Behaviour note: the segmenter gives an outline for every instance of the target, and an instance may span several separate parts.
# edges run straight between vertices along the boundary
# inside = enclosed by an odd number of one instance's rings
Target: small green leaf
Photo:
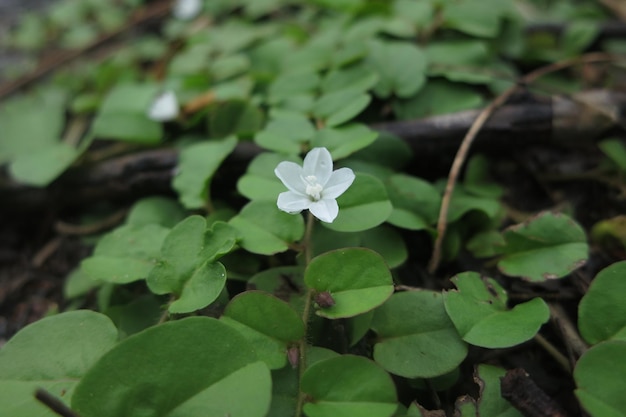
[[[334,301],[334,305],[327,307],[320,307],[315,313],[327,318],[341,318],[350,317],[367,312],[382,304],[393,292],[393,284],[391,274],[382,257],[369,249],[361,248],[349,248],[329,252],[314,258],[305,270],[304,278],[306,285],[319,293],[328,292]]]
[[[339,125],[352,119],[367,107],[371,100],[370,96],[357,89],[344,88],[340,90],[329,92],[322,95],[314,104],[312,110],[315,117],[323,121],[325,125],[331,127]]]
[[[622,141],[618,139],[607,139],[598,143],[598,147],[617,165],[619,169],[626,172],[626,147]]]
[[[179,157],[178,168],[178,173],[174,178],[172,184],[173,188],[178,192],[181,203],[187,208],[191,209],[204,207],[208,198],[211,179],[225,158],[234,150],[237,143],[236,137],[232,136],[225,139],[217,141],[204,142],[191,145],[182,150]]]
[[[626,292],[626,261],[621,261],[613,264],[599,272],[594,279],[579,304],[578,311],[578,326],[581,334],[588,343],[593,344],[612,339],[626,340],[626,304],[623,296]]]
[[[386,98],[393,94],[402,98],[406,98],[416,94],[425,83],[426,79],[425,75],[427,64],[427,57],[425,53],[411,42],[391,42],[373,41],[370,45],[370,60],[371,64],[379,76],[379,80],[374,89],[375,94],[382,98]]]
[[[263,148],[285,154],[290,155],[296,155],[301,152],[303,143],[308,141],[315,135],[316,130],[306,116],[298,113],[281,113],[279,114],[272,114],[272,120],[266,125],[265,129],[257,133],[254,138],[255,143]]]
[[[320,84],[320,78],[316,71],[306,70],[293,72],[287,72],[280,75],[273,82],[270,86],[268,94],[270,103],[278,103],[292,96],[313,91]]]
[[[445,309],[462,338],[470,344],[488,348],[503,348],[520,344],[534,337],[541,326],[548,320],[550,315],[548,307],[541,298],[536,298],[530,301],[517,305],[511,310],[506,309],[507,297],[505,290],[493,279],[482,280],[479,274],[474,272],[466,272],[452,277],[452,281],[457,288],[457,291],[449,291],[444,293]]]
[[[592,417],[626,417],[626,398],[623,394],[626,390],[626,381],[623,377],[626,373],[626,341],[620,340],[603,342],[593,347],[580,357],[574,370],[574,377],[577,387],[575,394],[583,407]]]
[[[323,79],[321,87],[323,92],[327,93],[344,89],[352,89],[364,92],[372,88],[378,82],[378,76],[376,72],[367,66],[362,64],[358,64],[347,68],[331,70]]]
[[[457,83],[453,83],[443,79],[433,79],[428,81],[424,87],[417,94],[405,99],[394,101],[393,106],[394,112],[399,119],[407,119],[422,118],[431,116],[451,113],[476,108],[482,104],[483,100],[482,96],[474,89],[464,84]]]
[[[207,231],[207,223],[203,217],[195,215],[189,217],[181,222],[172,229],[163,242],[160,259],[147,278],[147,283],[150,290],[156,294],[166,294],[171,293],[178,297],[169,307],[170,313],[187,313],[204,307],[216,300],[225,285],[226,273],[224,266],[216,260],[233,249],[236,241],[236,232],[232,227],[223,222],[216,222]]]
[[[588,247],[585,233],[581,226],[566,215],[544,212],[526,222],[510,227],[504,231],[503,235],[506,243],[503,249],[504,256],[498,263],[498,267],[505,275],[518,276],[531,281],[541,281],[563,277],[585,264],[588,256]]]
[[[59,176],[65,169],[69,167],[82,151],[64,143],[56,143],[56,144],[32,150],[32,153],[17,156],[10,165],[10,172],[13,178],[24,183],[40,187],[46,186]]]
[[[263,127],[264,121],[264,116],[258,108],[247,101],[239,100],[232,100],[224,102],[220,102],[210,106],[208,110],[209,136],[212,138],[222,138],[230,135],[243,136],[251,136]]]
[[[312,417],[343,416],[381,417],[391,417],[397,407],[397,401],[394,384],[389,375],[381,368],[373,362],[365,358],[351,355],[345,355],[318,362],[308,368],[303,375],[300,389],[312,399],[304,405],[304,411],[307,416]]]
[[[365,148],[375,141],[378,136],[378,133],[361,124],[351,124],[336,128],[324,128],[319,130],[311,140],[311,147],[325,147],[331,152],[332,156],[335,161],[346,157],[361,149]]]
[[[426,48],[426,53],[429,63],[428,75],[433,76],[442,76],[453,82],[462,82],[474,84],[482,84],[491,82],[493,77],[488,68],[492,61],[490,56],[489,49],[485,42],[478,40],[470,39],[468,40],[451,40],[430,42]]]
[[[81,261],[81,271],[93,279],[120,284],[128,283],[146,278],[156,263],[161,245],[170,230],[157,224],[136,225],[130,224],[118,228],[102,237],[96,246],[93,256]]]
[[[140,226],[151,224],[155,224],[170,228],[174,226],[183,219],[185,215],[184,211],[176,201],[169,198],[155,196],[144,198],[136,202],[132,207],[127,217],[126,222],[133,225]]]
[[[279,210],[275,201],[252,201],[245,206],[238,215],[231,219],[229,223],[239,231],[241,238],[240,244],[245,250],[255,253],[268,255],[288,250],[289,245],[302,238],[304,231],[304,221],[301,215],[292,215]]]
[[[458,334],[444,307],[443,298],[440,293],[429,291],[409,291],[395,294],[384,304],[375,311],[371,327],[378,335],[379,341],[374,347],[374,359],[391,373],[410,378],[430,378],[442,375],[455,369],[463,360],[467,354],[467,345]]]
[[[72,399],[72,406],[82,417],[117,417],[125,415],[140,415],[145,417],[174,416],[200,417],[208,415],[223,416],[264,416],[268,409],[271,392],[271,380],[266,366],[258,363],[252,346],[235,330],[215,319],[203,317],[192,317],[151,327],[124,340],[102,357],[81,380]],[[240,392],[250,393],[256,405],[250,414],[250,407],[241,404]]]
[[[478,415],[483,416],[516,417],[522,417],[522,414],[516,409],[506,400],[501,396],[500,382],[501,378],[506,374],[505,370],[494,366],[482,364],[477,367],[477,374],[474,378],[479,385],[480,389],[480,397],[478,401]]]
[[[69,403],[74,392],[74,388],[84,374],[117,342],[118,332],[112,322],[103,314],[85,310],[80,310],[47,317],[25,327],[9,340],[0,350],[0,401],[3,415],[19,417],[42,416],[51,417],[56,415],[35,400],[33,393],[38,388],[44,388],[64,402]]]
[[[280,369],[287,364],[287,350],[289,345],[293,345],[304,336],[305,332],[302,320],[296,311],[286,303],[271,295],[258,291],[247,291],[233,298],[226,308],[220,320],[238,330],[256,349],[258,358],[264,361],[270,369]],[[280,326],[275,325],[280,322]]]
[[[161,123],[148,119],[147,112],[158,91],[158,87],[153,84],[119,84],[110,91],[103,101],[92,127],[92,132],[94,136],[107,139],[113,139],[148,144],[155,144],[160,142],[162,135]]]
[[[250,163],[245,174],[238,179],[237,186],[237,190],[243,195],[251,200],[261,200],[276,201],[278,194],[285,191],[285,187],[273,172],[280,162],[285,161],[295,162],[302,166],[302,161],[299,157],[282,155],[281,154],[264,152],[256,156]]]
[[[442,17],[444,27],[454,29],[469,35],[478,37],[493,38],[498,35],[500,28],[500,21],[507,9],[507,3],[500,0],[467,0],[461,3],[450,2],[444,9]]]
[[[356,177],[353,183],[348,190],[337,199],[339,207],[339,212],[338,216],[333,223],[324,223],[324,226],[336,231],[349,232],[354,232],[366,230],[375,227],[387,220],[392,210],[392,206],[389,200],[384,186],[382,182],[376,178],[368,174],[356,173]]]
[[[387,190],[391,202],[393,206],[393,210],[387,221],[395,226],[411,230],[421,230],[429,228],[437,221],[441,199],[439,191],[431,184],[419,178],[403,174],[397,174],[388,178],[386,182]]]

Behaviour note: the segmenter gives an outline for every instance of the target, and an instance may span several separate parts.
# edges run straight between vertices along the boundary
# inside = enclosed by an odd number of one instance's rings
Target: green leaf
[[[464,84],[457,83],[453,83],[443,79],[430,79],[426,84],[417,94],[407,98],[394,101],[393,106],[394,112],[399,119],[407,119],[422,118],[437,115],[447,114],[469,109],[478,108],[483,102],[483,98],[476,90]]]
[[[255,253],[268,255],[288,250],[289,245],[302,238],[304,231],[304,221],[301,215],[293,215],[280,211],[274,201],[252,201],[245,206],[238,215],[231,219],[229,223],[240,232],[241,239],[240,244],[245,250]]]
[[[325,417],[329,416],[346,417],[351,416],[374,417],[390,417],[394,412],[397,406],[395,387],[389,375],[375,363],[365,358],[351,355],[345,355],[318,362],[308,368],[302,377],[301,390],[312,399],[305,404],[303,410],[308,417]]]
[[[0,133],[0,163],[11,161],[20,156],[28,156],[42,148],[51,148],[59,143],[65,121],[65,108],[66,94],[58,90],[48,90],[35,95],[20,96],[3,103],[0,109],[0,125],[3,129]],[[38,111],[32,111],[35,107]]]
[[[395,226],[411,230],[422,230],[430,227],[437,221],[441,200],[440,192],[431,184],[419,178],[403,174],[397,174],[388,178],[386,182],[387,191],[391,202],[393,206],[393,210],[387,221]]]
[[[82,151],[64,143],[58,143],[51,145],[34,149],[31,153],[17,156],[10,165],[10,172],[12,177],[17,180],[24,183],[40,187],[46,186],[55,179],[69,167],[82,152]]]
[[[276,201],[278,194],[285,191],[285,187],[279,179],[275,176],[274,170],[280,162],[285,161],[295,162],[302,166],[302,161],[299,157],[282,155],[281,154],[264,152],[256,156],[249,164],[246,173],[240,177],[237,183],[237,190],[243,195],[251,200],[261,200]]]
[[[140,226],[151,224],[157,224],[169,228],[173,227],[184,218],[185,212],[177,202],[169,198],[155,196],[144,198],[136,202],[132,207],[127,217],[126,222],[133,225]]]
[[[270,103],[278,103],[295,95],[311,92],[316,89],[320,82],[320,78],[316,71],[308,69],[302,71],[281,73],[272,83],[269,88],[268,94]]]
[[[296,155],[301,152],[303,143],[310,140],[315,134],[316,130],[306,116],[298,113],[282,113],[278,114],[274,113],[270,122],[266,125],[265,129],[257,133],[254,138],[255,143],[263,148],[285,154],[290,155]]]
[[[578,326],[581,334],[588,343],[593,344],[612,339],[626,340],[626,304],[623,297],[626,290],[626,261],[622,261],[613,264],[599,272],[594,279],[578,305]]]
[[[382,98],[386,98],[393,94],[402,98],[406,98],[416,94],[425,83],[426,79],[425,75],[427,64],[427,58],[426,54],[412,43],[408,42],[391,42],[373,41],[370,45],[370,53],[369,57],[372,66],[379,75],[379,80],[374,89],[375,94]]]
[[[117,417],[125,415],[140,415],[145,417],[176,416],[198,417],[205,416],[264,416],[269,408],[271,381],[266,365],[258,363],[252,346],[235,330],[215,319],[203,317],[192,317],[149,328],[124,340],[100,359],[83,378],[77,387],[72,402],[73,407],[82,417]],[[254,407],[244,404],[240,397],[241,393],[248,393]]]
[[[351,317],[371,310],[385,302],[393,292],[393,284],[391,274],[382,257],[372,250],[361,248],[348,248],[329,252],[314,258],[305,270],[304,280],[306,285],[319,293],[324,292],[329,293],[334,301],[334,305],[317,309],[315,314],[328,318],[340,318]]]
[[[405,141],[398,137],[382,131],[377,138],[372,144],[353,155],[352,162],[360,161],[394,169],[399,170],[405,167],[413,158],[413,154],[411,148]]]
[[[544,212],[526,222],[510,227],[504,231],[503,235],[506,243],[503,249],[504,256],[498,263],[498,267],[505,275],[518,276],[531,281],[541,281],[563,277],[585,264],[588,256],[588,247],[584,230],[573,220],[566,215]]]
[[[429,63],[428,75],[433,76],[442,76],[453,82],[462,82],[474,84],[485,84],[492,81],[493,75],[489,73],[488,68],[492,61],[487,45],[482,41],[470,39],[468,40],[451,40],[430,42],[426,48],[426,53]]]
[[[311,147],[326,147],[331,153],[334,161],[348,156],[361,149],[365,148],[375,141],[378,136],[378,133],[361,124],[351,124],[336,128],[324,128],[319,130],[311,140]]]
[[[385,221],[391,213],[392,207],[383,184],[380,180],[368,174],[356,173],[356,177],[353,183],[348,190],[337,199],[339,207],[339,212],[338,216],[333,223],[324,223],[324,226],[336,231],[349,232],[354,232],[363,231],[379,225]]]
[[[577,387],[575,393],[583,408],[593,417],[626,417],[626,398],[623,394],[626,390],[626,381],[623,377],[626,373],[626,340],[603,342],[593,347],[580,357],[574,370],[574,377]]]
[[[500,382],[501,378],[506,374],[506,370],[490,365],[482,364],[477,367],[477,375],[474,377],[479,386],[480,397],[478,401],[478,415],[483,416],[514,417],[522,417],[522,414],[516,409],[506,400],[501,396]]]
[[[304,287],[303,282],[304,268],[301,266],[284,266],[266,269],[260,272],[251,277],[248,282],[248,287],[270,293],[282,299],[291,301],[294,298],[300,296],[301,290]]]
[[[298,313],[286,303],[271,295],[258,291],[246,291],[233,298],[226,308],[220,320],[238,330],[256,349],[258,358],[264,361],[270,369],[280,369],[287,364],[287,350],[290,345],[295,345],[297,341],[305,335],[304,325]]]
[[[389,300],[375,311],[371,327],[378,335],[379,342],[374,346],[374,359],[391,373],[410,378],[430,378],[442,375],[455,369],[463,360],[467,353],[467,345],[458,334],[444,307],[443,298],[440,293],[429,291],[409,291],[394,294]]]
[[[321,86],[323,92],[327,93],[344,89],[350,89],[365,92],[375,86],[378,81],[378,77],[377,73],[366,65],[359,64],[346,68],[331,70],[323,79]]]
[[[161,123],[149,119],[146,114],[152,102],[157,95],[158,87],[152,84],[119,84],[110,91],[103,101],[99,111],[93,123],[92,132],[94,136],[107,139],[113,139],[146,144],[156,144],[161,141],[162,133]]]
[[[251,136],[263,127],[264,121],[264,117],[262,112],[257,107],[246,101],[240,100],[231,100],[224,102],[219,102],[209,107],[208,112],[209,134],[211,138],[222,138],[230,135],[245,136]]]
[[[471,36],[493,38],[497,36],[500,30],[500,20],[506,10],[508,2],[499,0],[467,0],[460,3],[450,2],[444,9],[442,15],[443,27],[457,30]]]
[[[136,225],[130,224],[118,228],[102,237],[96,246],[93,256],[81,261],[81,271],[94,279],[119,284],[124,284],[146,278],[154,266],[158,257],[161,245],[170,230],[157,224]]]
[[[334,91],[323,94],[314,104],[312,110],[315,117],[323,121],[325,125],[331,127],[339,125],[352,119],[364,110],[370,102],[371,98],[369,94],[364,93],[357,89],[345,88],[343,89]]]
[[[503,348],[517,345],[533,338],[541,326],[549,319],[550,314],[547,304],[540,298],[536,298],[527,302],[516,305],[511,311],[507,309],[507,296],[505,291],[495,280],[488,278],[483,281],[478,273],[472,272],[465,272],[455,276],[451,280],[458,289],[444,293],[444,302],[446,311],[463,340],[471,344],[488,348]]]
[[[362,246],[373,250],[381,255],[390,268],[396,268],[405,262],[408,257],[408,252],[402,236],[393,228],[385,225],[381,225],[374,228],[358,233],[349,233],[337,232],[324,227],[315,227],[312,238],[313,250],[314,255],[320,255],[326,252],[347,247],[355,247]]]
[[[607,139],[598,143],[598,147],[615,163],[620,170],[626,171],[626,147],[621,140],[617,139]]]
[[[199,143],[191,145],[183,149],[180,153],[178,165],[178,173],[174,178],[172,184],[173,188],[178,192],[181,203],[188,209],[200,208],[204,207],[208,198],[211,179],[223,161],[235,148],[237,144],[237,140],[235,136],[231,136],[222,140]]]
[[[118,332],[112,322],[103,314],[85,310],[80,310],[47,317],[23,328],[0,349],[0,401],[3,415],[18,417],[51,417],[57,415],[36,401],[32,393],[38,388],[44,388],[65,403],[69,403],[74,392],[74,388],[82,376],[117,342]]]
[[[203,217],[195,215],[187,218],[174,227],[166,237],[161,248],[161,254],[158,262],[151,271],[147,279],[149,289],[156,294],[174,294],[177,298],[169,307],[170,313],[187,313],[205,307],[217,299],[225,285],[226,273],[224,266],[216,260],[233,249],[237,239],[236,231],[225,222],[215,222],[209,230],[206,221]]]

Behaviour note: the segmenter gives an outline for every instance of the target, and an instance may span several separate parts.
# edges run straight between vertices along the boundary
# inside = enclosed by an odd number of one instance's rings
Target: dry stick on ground
[[[434,244],[433,253],[427,270],[432,274],[436,271],[440,263],[443,239],[445,235],[449,208],[453,191],[471,146],[478,133],[496,109],[503,105],[511,96],[524,86],[547,74],[561,70],[577,64],[586,64],[616,60],[614,56],[604,53],[591,53],[577,58],[564,60],[538,69],[521,78],[520,83],[511,87],[495,98],[491,104],[481,111],[462,141],[450,170],[442,201],[437,224],[437,237]]]
[[[61,53],[50,60],[42,63],[35,71],[8,83],[0,85],[0,99],[9,96],[31,83],[45,76],[60,67],[106,44],[122,34],[127,32],[135,28],[152,20],[164,17],[168,14],[171,8],[171,0],[166,0],[140,9],[128,20],[126,24],[116,31],[103,35],[88,45],[82,48]]]
[[[35,398],[47,407],[56,414],[62,417],[80,417],[77,413],[72,410],[60,400],[56,397],[51,394],[47,391],[40,388],[35,391]]]

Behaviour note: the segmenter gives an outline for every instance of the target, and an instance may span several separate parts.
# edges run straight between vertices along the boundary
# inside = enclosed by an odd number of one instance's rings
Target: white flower
[[[202,8],[202,0],[177,0],[173,7],[173,14],[177,19],[184,20],[188,20],[192,19],[198,15]]]
[[[153,120],[161,122],[173,120],[177,118],[179,113],[179,105],[175,94],[171,91],[166,91],[157,96],[151,105],[148,111],[148,117]]]
[[[339,208],[336,199],[348,189],[355,179],[353,171],[347,167],[332,171],[333,166],[331,154],[326,148],[314,148],[306,155],[302,167],[295,163],[284,161],[279,164],[274,171],[276,175],[289,190],[280,194],[277,201],[278,209],[291,214],[295,214],[307,209],[320,220],[331,224],[337,216]]]

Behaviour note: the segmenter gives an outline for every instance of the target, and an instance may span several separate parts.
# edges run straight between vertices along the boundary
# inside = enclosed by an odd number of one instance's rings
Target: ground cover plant
[[[188,416],[243,417],[626,416],[626,275],[624,222],[626,95],[626,12],[622,3],[609,1],[489,0],[225,0],[221,1],[59,0],[44,13],[23,15],[3,40],[3,47],[22,52],[20,60],[2,67],[0,91],[0,216],[0,416]]]

